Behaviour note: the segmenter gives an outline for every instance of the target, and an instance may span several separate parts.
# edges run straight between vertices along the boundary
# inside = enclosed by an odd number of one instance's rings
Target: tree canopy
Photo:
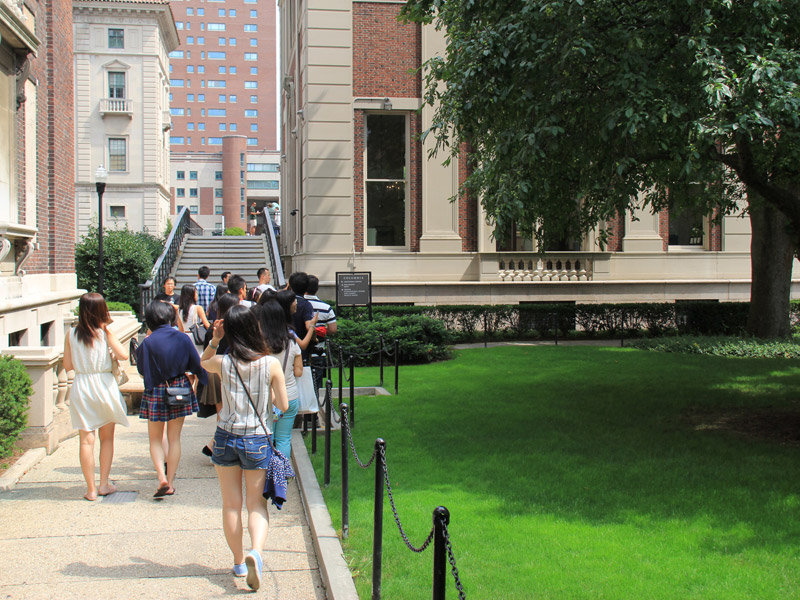
[[[584,231],[642,198],[658,209],[666,205],[668,188],[701,182],[705,191],[694,202],[731,210],[744,184],[776,205],[800,233],[800,199],[788,189],[798,178],[800,103],[797,86],[800,75],[798,2],[709,0],[579,0],[541,1],[410,0],[404,9],[405,16],[447,30],[447,54],[427,62],[425,100],[437,109],[429,134],[436,136],[437,148],[457,152],[461,142],[469,143],[475,162],[467,187],[480,195],[488,215],[501,225],[511,223],[533,234],[540,223]]]

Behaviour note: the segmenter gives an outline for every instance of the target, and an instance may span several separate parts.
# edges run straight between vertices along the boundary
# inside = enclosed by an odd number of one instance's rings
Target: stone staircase
[[[263,236],[203,236],[187,235],[180,253],[171,273],[176,279],[176,292],[179,293],[182,285],[195,283],[198,269],[203,266],[208,266],[211,271],[208,281],[214,285],[222,284],[220,276],[224,270],[244,277],[250,289],[257,284],[256,274],[259,268],[271,266],[268,249]]]

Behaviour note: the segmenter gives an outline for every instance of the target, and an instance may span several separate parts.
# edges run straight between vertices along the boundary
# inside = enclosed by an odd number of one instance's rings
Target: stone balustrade
[[[68,393],[73,377],[73,372],[67,372],[63,365],[63,346],[21,346],[8,349],[8,352],[24,364],[32,381],[34,391],[31,397],[28,415],[28,428],[23,432],[18,445],[23,448],[44,447],[50,454],[61,441],[74,433],[71,424],[68,407]],[[116,337],[127,347],[131,338],[139,334],[140,324],[130,312],[111,312],[113,321],[109,327]],[[69,328],[75,322],[65,321],[65,328]],[[129,361],[121,361],[121,366],[125,368],[129,365]]]
[[[132,102],[130,99],[114,98],[103,98],[101,101],[100,111],[101,115],[112,114],[125,114],[130,115],[132,112]]]
[[[593,277],[593,259],[590,253],[567,252],[540,255],[536,254],[508,253],[500,256],[498,260],[498,275],[501,281],[525,281],[529,282],[544,281],[591,281]]]

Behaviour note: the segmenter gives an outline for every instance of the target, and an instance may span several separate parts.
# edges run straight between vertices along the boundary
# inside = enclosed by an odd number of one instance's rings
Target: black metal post
[[[103,230],[103,197],[106,186],[106,183],[98,181],[96,184],[96,189],[98,197],[98,225],[99,229],[98,234],[98,293],[103,295],[104,273]]]
[[[317,449],[317,439],[318,417],[318,413],[312,413],[312,455],[316,455]]]
[[[351,427],[354,427],[355,415],[354,407],[355,405],[354,399],[355,395],[354,374],[354,356],[350,354],[349,359],[349,390],[350,412],[350,423]]]
[[[553,313],[554,333],[555,344],[557,347],[558,343],[558,317],[557,313]]]
[[[374,522],[373,545],[373,557],[372,600],[380,600],[381,594],[382,549],[383,517],[384,485],[384,464],[381,458],[383,454],[382,452],[385,448],[385,442],[382,438],[377,438],[375,444],[375,450],[377,454],[376,461],[375,482]]]
[[[484,323],[484,347],[487,348],[488,346],[488,317],[486,312],[485,311],[483,317]]]
[[[624,347],[625,329],[625,313],[623,310],[621,318],[621,335],[620,339],[621,347]]]
[[[384,383],[384,355],[383,357],[384,349],[384,343],[382,335],[379,335],[380,345],[379,361],[380,373],[380,381],[379,386],[383,387]]]
[[[324,470],[324,485],[327,486],[330,484],[331,470],[331,443],[332,411],[332,383],[329,376],[326,381],[326,404],[325,409],[326,413],[325,434],[325,447]]]
[[[446,589],[446,567],[447,563],[446,552],[446,542],[444,534],[444,528],[442,524],[449,525],[449,512],[447,508],[440,506],[433,510],[434,542],[433,571],[433,600],[444,600]]]
[[[339,375],[338,398],[341,404],[343,396],[343,378],[344,368],[342,350],[340,346],[338,351],[339,361]]]
[[[347,442],[347,425],[343,415],[348,411],[348,406],[344,403],[340,403],[340,413],[342,416],[341,441],[342,471],[342,535],[343,539],[348,539],[349,535],[349,480]]]
[[[398,394],[399,385],[398,380],[399,382],[399,339],[395,339],[394,346],[395,371],[395,394]]]

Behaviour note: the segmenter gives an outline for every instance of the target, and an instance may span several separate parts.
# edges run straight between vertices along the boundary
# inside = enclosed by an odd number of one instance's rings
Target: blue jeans
[[[230,433],[218,427],[214,437],[212,460],[213,464],[221,466],[239,466],[245,470],[267,469],[273,451],[267,438],[264,434],[241,436]]]
[[[291,457],[291,433],[294,421],[298,411],[299,399],[289,401],[288,409],[273,425],[273,433],[276,449],[289,458]]]

